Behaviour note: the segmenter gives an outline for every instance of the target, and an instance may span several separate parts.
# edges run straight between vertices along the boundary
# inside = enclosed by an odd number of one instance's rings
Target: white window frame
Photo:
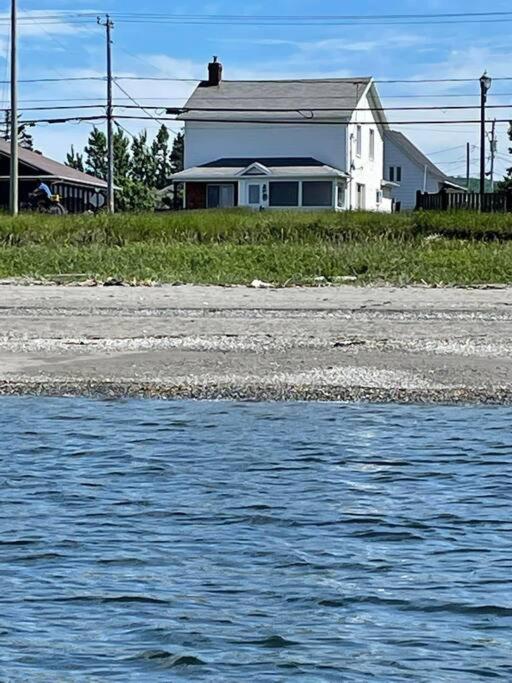
[[[370,161],[374,161],[375,159],[375,131],[374,129],[370,129],[369,134],[369,157]]]

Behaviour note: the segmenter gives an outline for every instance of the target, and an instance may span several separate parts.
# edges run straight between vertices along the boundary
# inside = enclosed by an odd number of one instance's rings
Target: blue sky
[[[512,20],[486,24],[406,25],[331,26],[177,25],[169,23],[116,23],[114,31],[114,64],[117,75],[202,78],[210,56],[217,53],[224,64],[224,78],[338,77],[370,75],[378,79],[409,78],[478,78],[485,68],[494,77],[512,76],[510,60],[510,34]],[[104,73],[104,34],[94,21],[72,24],[66,20],[44,25],[37,14],[75,11],[198,14],[296,15],[313,13],[319,15],[437,12],[481,12],[488,8],[475,0],[444,2],[436,0],[389,2],[385,5],[367,0],[339,2],[324,0],[314,5],[304,0],[262,0],[241,4],[232,0],[205,2],[191,0],[168,4],[162,0],[151,0],[143,5],[133,0],[110,0],[96,4],[88,0],[21,0],[19,12],[32,14],[32,20],[22,26],[20,45],[20,78],[98,76]],[[478,126],[423,124],[401,128],[448,173],[465,173],[465,142],[478,145]],[[388,84],[378,85],[385,106],[477,104],[478,83],[460,84]],[[25,85],[20,89],[21,108],[50,104],[34,100],[48,100],[70,106],[74,97],[90,104],[104,100],[104,84],[92,81]],[[82,147],[92,126],[87,124],[39,125],[32,130],[37,146],[48,155],[62,160],[71,143]],[[192,83],[174,83],[123,81],[123,86],[131,96],[147,104],[178,106],[192,89]],[[512,117],[512,80],[494,83],[489,104],[511,104],[511,108],[492,111],[498,118]],[[421,119],[478,118],[477,110],[457,112],[417,112],[389,113],[389,119]],[[506,124],[499,125],[498,176],[507,166]],[[0,35],[0,73],[8,74],[6,25]],[[158,122],[123,122],[132,133],[145,126],[153,133]],[[74,112],[53,111],[25,113],[25,117],[56,116]],[[492,11],[509,11],[509,2],[495,0]],[[0,100],[7,105],[8,86],[0,86]],[[473,173],[477,174],[478,159],[475,147]]]

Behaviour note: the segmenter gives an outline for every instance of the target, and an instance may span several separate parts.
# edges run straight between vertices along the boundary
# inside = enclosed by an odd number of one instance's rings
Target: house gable
[[[249,166],[239,173],[237,175],[244,176],[262,176],[262,175],[266,176],[271,175],[270,169],[258,162],[254,162]]]

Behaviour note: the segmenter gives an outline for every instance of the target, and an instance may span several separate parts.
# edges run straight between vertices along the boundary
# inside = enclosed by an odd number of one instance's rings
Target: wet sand
[[[0,392],[63,395],[260,399],[349,400],[460,403],[512,403],[512,288],[452,289],[371,287],[333,287],[277,289],[252,289],[241,287],[164,286],[152,288],[27,286],[0,284]]]

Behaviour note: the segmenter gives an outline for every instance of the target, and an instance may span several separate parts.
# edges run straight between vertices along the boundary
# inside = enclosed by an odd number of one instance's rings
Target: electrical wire
[[[150,113],[148,109],[147,109],[138,102],[120,85],[116,82],[116,78],[112,80],[118,89],[133,102],[136,107],[141,109],[145,113],[152,119],[158,123],[162,124],[162,120],[154,116]],[[170,128],[168,129],[176,135],[179,134],[174,130]],[[129,107],[129,105],[125,105],[125,107]]]
[[[420,84],[455,83],[476,83],[480,78],[450,78],[428,79],[403,79],[371,80],[375,84],[407,84],[416,83]],[[177,82],[198,83],[202,79],[183,77],[123,76],[115,76],[116,81],[136,81]],[[76,77],[19,79],[18,83],[39,83],[62,82],[89,81],[105,81],[107,76],[80,76]],[[353,83],[367,83],[367,79],[340,79],[332,78],[330,79],[314,79],[315,83],[334,83],[340,80]],[[494,77],[492,81],[512,81],[512,76]],[[291,79],[295,83],[306,83],[311,82],[311,79]],[[10,80],[2,80],[0,84],[9,84]],[[285,80],[275,82],[288,82]],[[282,99],[278,95],[276,99]]]
[[[288,113],[339,112],[352,111],[352,107],[348,106],[344,108],[332,107],[316,107],[260,109],[254,108],[232,108],[210,107],[190,107],[186,106],[181,108],[170,108],[169,113],[176,113],[174,109],[180,113],[199,112],[257,113],[267,114],[268,113]],[[428,106],[381,107],[358,108],[356,112],[375,112],[404,111],[438,111],[469,110],[480,109],[480,105],[445,105],[437,106],[432,105]],[[512,108],[512,104],[487,105],[485,109],[508,109]]]

